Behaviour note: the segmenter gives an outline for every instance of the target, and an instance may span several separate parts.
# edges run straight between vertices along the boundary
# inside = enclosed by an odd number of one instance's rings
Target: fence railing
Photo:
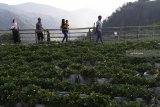
[[[85,28],[73,28],[69,29],[68,35],[68,39],[71,40],[82,40],[86,39],[88,35],[87,35],[89,31],[91,32],[92,30],[90,29],[93,29],[93,27],[89,27]],[[21,41],[24,43],[37,43],[37,37],[36,30],[34,29],[19,29],[19,33],[21,38]],[[44,41],[47,41],[48,35],[50,39],[52,41],[62,41],[60,40],[64,37],[63,36],[61,29],[44,29],[43,33],[44,35]],[[10,30],[0,30],[0,41],[1,43],[5,42],[9,42],[9,40],[7,40],[5,36],[8,34],[10,34],[13,32]],[[49,31],[49,36],[47,32],[47,31]]]
[[[104,41],[113,40],[120,40],[137,39],[160,39],[160,26],[123,26],[121,27],[104,27],[102,30],[102,37]],[[70,41],[75,40],[80,40],[95,41],[96,37],[95,27],[88,27],[84,28],[73,28],[69,29],[68,38]],[[19,31],[22,43],[37,43],[37,39],[36,30],[34,29],[20,29]],[[45,29],[43,33],[44,33],[44,41],[47,41],[47,37],[48,38],[52,41],[61,41],[63,37],[62,31],[59,29]],[[5,43],[12,42],[11,39],[6,39],[5,35],[10,34],[13,32],[10,30],[0,30],[0,41],[1,43]],[[48,30],[49,32],[49,36],[48,33],[46,31]]]
[[[103,33],[104,39],[109,40],[125,40],[132,39],[130,40],[136,39],[140,40],[149,39],[160,39],[160,25],[156,25],[152,26],[130,26],[114,27],[109,27],[103,28]]]

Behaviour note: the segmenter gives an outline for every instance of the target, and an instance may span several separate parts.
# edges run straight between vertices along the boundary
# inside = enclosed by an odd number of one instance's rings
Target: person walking
[[[68,30],[65,19],[62,19],[61,28],[62,32],[64,35],[63,39],[62,40],[62,44],[66,38],[66,43],[68,40]]]
[[[15,19],[12,20],[12,25],[10,29],[12,30],[13,39],[15,44],[18,43],[20,43],[19,28],[18,25]]]
[[[96,42],[97,44],[100,39],[101,43],[103,43],[102,38],[102,20],[101,22],[102,16],[100,14],[98,17],[98,21],[96,23],[96,31],[97,39],[96,37]]]
[[[38,43],[43,42],[44,37],[43,32],[43,28],[41,22],[41,18],[39,16],[38,21],[36,24],[36,31],[37,35]]]

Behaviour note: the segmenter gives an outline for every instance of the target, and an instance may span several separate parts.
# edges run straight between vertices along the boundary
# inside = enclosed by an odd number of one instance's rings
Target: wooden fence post
[[[139,36],[141,32],[140,31],[140,27],[138,27],[137,34],[137,40],[139,40]]]
[[[89,35],[90,41],[90,43],[92,38],[91,37],[91,29],[89,27]]]
[[[119,37],[120,39],[120,35],[122,38],[122,26],[120,26]],[[125,39],[125,38],[124,37],[124,39]]]
[[[38,43],[36,30],[35,28],[35,39],[36,43]]]
[[[153,29],[153,33],[151,38],[152,38],[153,40],[156,35],[155,31],[156,29],[154,25]]]
[[[43,38],[44,40],[43,41],[44,43],[45,39],[46,30],[42,31],[44,32],[43,35],[44,36]]]
[[[1,45],[2,43],[2,37],[0,37]]]

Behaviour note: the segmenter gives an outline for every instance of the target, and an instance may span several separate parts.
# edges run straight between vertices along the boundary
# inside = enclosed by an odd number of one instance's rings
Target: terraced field
[[[0,48],[0,104],[5,107],[150,107],[153,105],[158,105],[160,97],[160,78],[159,74],[160,64],[160,57],[154,54],[147,56],[149,54],[142,56],[144,55],[135,56],[132,54],[138,54],[133,52],[141,52],[159,51],[160,47],[159,42],[151,41],[137,41],[131,42],[120,42],[99,44],[95,44],[87,42],[70,42],[62,44],[53,43],[45,44],[19,45],[1,45]]]

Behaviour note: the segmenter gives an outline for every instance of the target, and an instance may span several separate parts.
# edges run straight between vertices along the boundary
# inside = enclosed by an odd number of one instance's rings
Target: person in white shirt
[[[102,16],[99,15],[98,17],[98,21],[96,23],[96,33],[97,35],[96,42],[100,41],[99,40],[100,38],[100,40],[103,44],[102,37],[102,21],[101,23]]]
[[[10,29],[12,30],[13,38],[15,44],[18,43],[20,43],[19,28],[18,25],[15,19],[12,20],[12,25]]]

